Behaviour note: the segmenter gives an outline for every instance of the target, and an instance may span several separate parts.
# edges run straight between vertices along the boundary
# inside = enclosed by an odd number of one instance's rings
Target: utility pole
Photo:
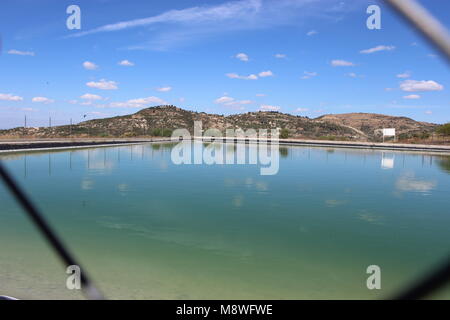
[[[70,118],[70,130],[69,135],[71,138],[72,130],[72,118]]]
[[[49,117],[49,128],[53,127],[52,126],[51,121],[51,117]]]
[[[25,114],[24,119],[24,127],[23,134],[24,136],[26,132],[27,122],[27,118]]]

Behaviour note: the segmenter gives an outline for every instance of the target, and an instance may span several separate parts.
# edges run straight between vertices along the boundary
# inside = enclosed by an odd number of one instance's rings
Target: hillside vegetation
[[[150,136],[170,136],[173,130],[180,128],[185,128],[192,132],[195,121],[202,121],[203,129],[216,128],[225,133],[225,129],[273,129],[280,128],[283,138],[324,139],[339,140],[380,141],[382,128],[396,128],[399,139],[405,139],[428,136],[436,130],[437,125],[431,123],[419,122],[409,118],[366,113],[330,114],[313,119],[306,117],[276,112],[252,112],[227,116],[185,110],[171,105],[147,108],[130,115],[85,121],[78,124],[52,127],[28,128],[21,127],[7,130],[0,130],[0,136],[17,137],[25,136],[39,138],[66,137],[127,137]]]

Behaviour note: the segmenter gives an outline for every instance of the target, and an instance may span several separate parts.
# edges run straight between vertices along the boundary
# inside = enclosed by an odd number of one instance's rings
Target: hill
[[[314,139],[331,139],[369,141],[379,141],[380,128],[395,128],[404,137],[427,134],[435,130],[437,125],[423,122],[418,122],[410,118],[366,113],[331,114],[313,119],[306,117],[271,111],[260,111],[226,116],[201,112],[195,112],[182,109],[175,106],[168,105],[147,108],[130,115],[85,121],[71,126],[67,125],[54,127],[26,128],[21,127],[7,130],[0,130],[0,136],[32,136],[38,138],[61,137],[75,136],[80,137],[126,137],[149,136],[169,136],[174,129],[185,128],[192,132],[194,121],[202,121],[203,129],[216,128],[225,133],[225,129],[235,129],[240,128],[245,130],[250,128],[257,129],[273,129],[277,128],[286,129],[290,137]]]

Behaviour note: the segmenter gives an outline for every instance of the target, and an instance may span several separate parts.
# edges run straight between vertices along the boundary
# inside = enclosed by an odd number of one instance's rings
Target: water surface
[[[387,297],[422,274],[448,254],[450,246],[450,158],[416,153],[294,146],[281,148],[279,172],[272,176],[261,176],[257,165],[174,165],[170,159],[172,144],[144,144],[140,145],[47,152],[7,154],[0,157],[42,210],[100,287],[109,298],[144,299],[370,299]],[[23,298],[83,298],[79,293],[65,289],[66,274],[60,263],[11,197],[2,184],[0,190],[0,293]],[[382,290],[368,290],[366,286],[366,267],[377,264],[382,270]],[[447,289],[439,297],[450,298],[450,293]]]

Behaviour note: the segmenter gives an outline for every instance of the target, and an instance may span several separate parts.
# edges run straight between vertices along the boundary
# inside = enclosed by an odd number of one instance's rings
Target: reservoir
[[[171,158],[172,143],[144,144],[38,152],[3,153],[0,158],[80,261],[107,298],[136,299],[375,299],[388,298],[429,271],[450,253],[450,156],[409,152],[301,146],[279,146],[279,171],[273,175],[261,175],[258,165],[221,164],[217,165],[174,164]],[[65,269],[4,186],[0,184],[0,293],[23,299],[83,299],[80,291],[67,289]],[[381,289],[368,290],[366,268],[375,264],[381,269]],[[449,288],[438,293],[435,298],[450,298]]]

